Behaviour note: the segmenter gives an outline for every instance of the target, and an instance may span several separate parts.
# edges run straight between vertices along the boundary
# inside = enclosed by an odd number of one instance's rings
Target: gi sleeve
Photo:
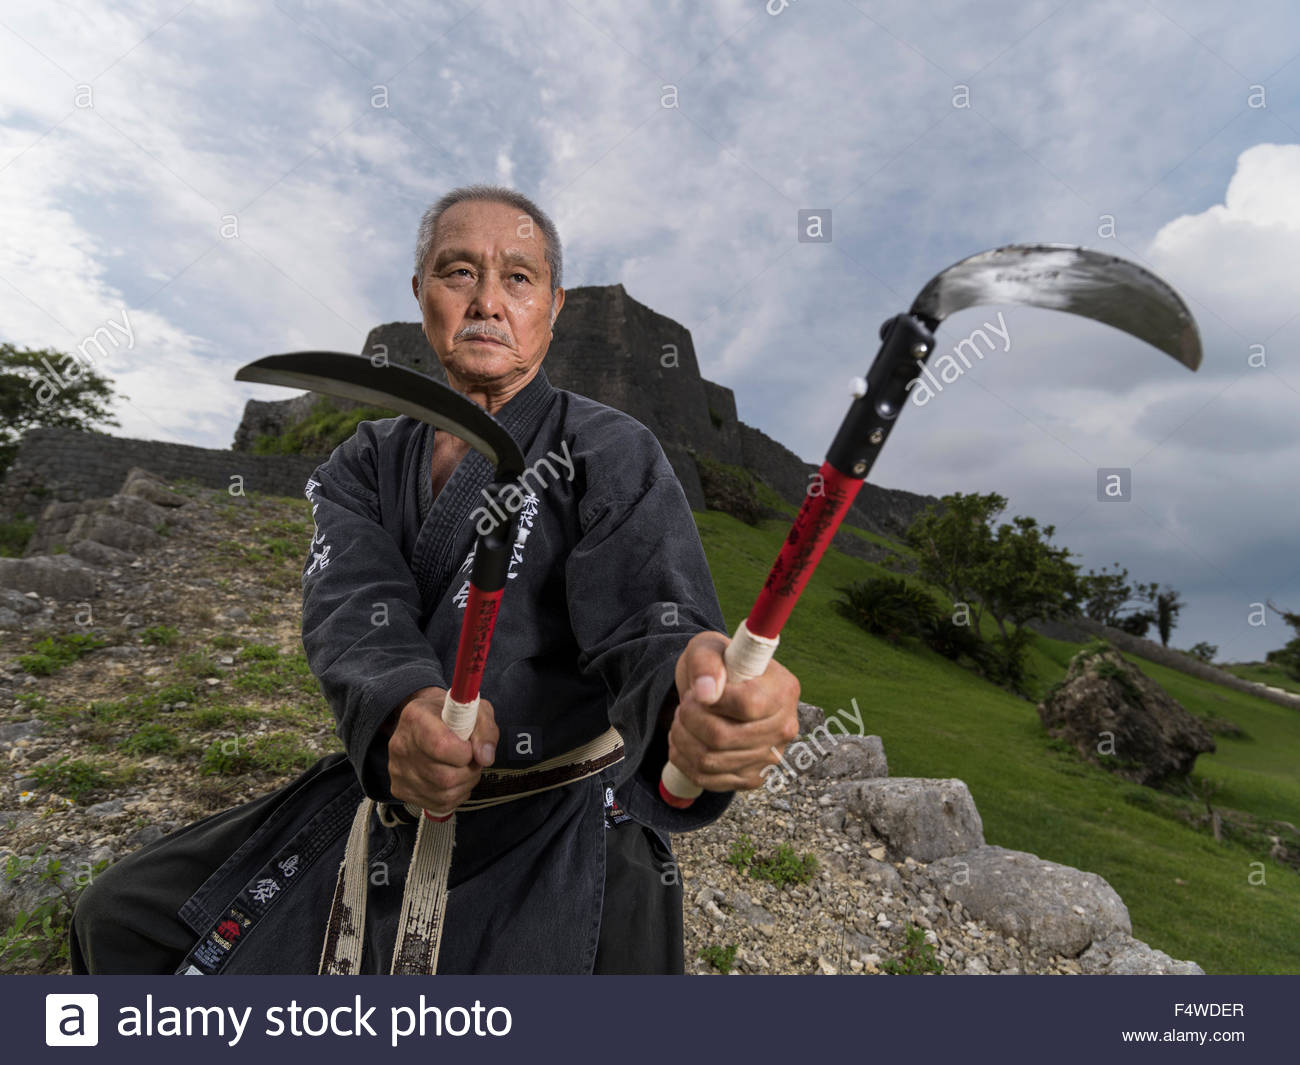
[[[580,514],[582,535],[566,562],[566,580],[570,621],[580,649],[579,669],[602,677],[610,694],[609,721],[624,738],[626,758],[616,769],[615,785],[621,804],[635,820],[665,832],[688,831],[714,822],[728,806],[732,792],[705,792],[685,811],[668,806],[658,795],[658,780],[668,753],[667,729],[659,727],[662,711],[676,707],[675,664],[692,636],[701,631],[726,631],[700,540],[685,495],[665,459],[660,457],[655,476],[643,490],[631,497],[612,495],[584,499]]]
[[[303,572],[302,640],[309,664],[336,719],[336,727],[366,795],[379,801],[393,801],[387,766],[387,738],[379,728],[398,705],[418,689],[430,686],[447,687],[442,668],[420,626],[422,604],[416,581],[393,536],[383,526],[379,503],[376,438],[364,422],[358,433],[334,450],[329,460],[317,468],[306,489],[315,525],[311,550]]]

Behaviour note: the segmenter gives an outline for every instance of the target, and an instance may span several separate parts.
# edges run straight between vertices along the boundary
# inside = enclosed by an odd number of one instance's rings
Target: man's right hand
[[[441,713],[448,691],[438,687],[427,687],[414,692],[385,724],[385,732],[391,729],[388,744],[388,764],[392,795],[396,798],[434,812],[449,812],[462,803],[479,780],[483,768],[492,764],[499,735],[492,706],[486,699],[480,698],[475,729],[467,741],[459,738],[442,722]]]

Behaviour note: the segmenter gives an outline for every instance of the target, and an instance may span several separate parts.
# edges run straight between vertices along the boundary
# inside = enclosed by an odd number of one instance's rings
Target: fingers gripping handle
[[[724,683],[738,683],[762,675],[775,653],[780,637],[764,637],[750,632],[744,620],[724,652],[726,675]],[[659,786],[660,797],[669,805],[681,809],[688,808],[704,790],[669,760],[663,769]]]
[[[459,702],[448,692],[442,710],[441,717],[444,724],[462,740],[468,740],[473,732],[476,722],[480,696],[476,695],[468,702]],[[425,816],[434,821],[441,822],[448,820],[454,811],[449,811],[444,814],[438,814],[425,809]]]

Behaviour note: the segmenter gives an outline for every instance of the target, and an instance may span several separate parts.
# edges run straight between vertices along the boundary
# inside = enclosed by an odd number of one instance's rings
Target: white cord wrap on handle
[[[763,674],[776,651],[780,637],[766,637],[754,634],[748,629],[746,621],[742,620],[733,639],[724,652],[724,662],[726,666],[728,681],[742,682]]]
[[[478,694],[468,703],[457,702],[448,691],[444,704],[441,716],[444,723],[462,740],[467,740],[472,733],[476,722],[479,700]]]
[[[471,701],[464,703],[457,701],[448,691],[441,714],[442,722],[462,740],[466,740],[472,735],[476,722],[480,696],[476,695]],[[451,810],[444,813],[428,811],[435,820],[441,821],[450,816]]]
[[[747,627],[746,621],[742,620],[734,637],[724,652],[724,664],[726,668],[726,677],[723,687],[730,682],[742,682],[763,674],[774,655],[779,642],[779,637],[766,637],[754,634]],[[669,760],[661,773],[661,795],[665,792],[687,805],[701,794],[704,790]]]

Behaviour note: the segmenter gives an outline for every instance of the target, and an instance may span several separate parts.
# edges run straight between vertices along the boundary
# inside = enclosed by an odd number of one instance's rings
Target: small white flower
[[[22,791],[18,800],[20,804],[27,804],[33,801],[35,797],[34,793],[31,791]]]

